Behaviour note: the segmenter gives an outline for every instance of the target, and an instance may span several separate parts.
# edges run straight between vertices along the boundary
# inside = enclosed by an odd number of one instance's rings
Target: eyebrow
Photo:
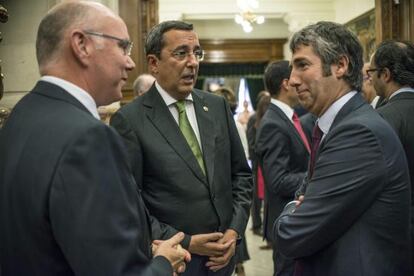
[[[300,57],[293,59],[291,63],[292,67],[294,65],[298,65],[298,64],[303,62],[310,63],[310,62],[307,58],[303,57]]]
[[[183,49],[185,50],[189,50],[191,48],[187,45],[180,45],[176,47],[173,51],[175,51]],[[201,46],[200,45],[196,45],[193,50],[197,50],[201,49]]]

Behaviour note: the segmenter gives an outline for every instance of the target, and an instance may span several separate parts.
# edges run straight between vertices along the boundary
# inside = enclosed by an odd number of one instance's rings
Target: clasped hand
[[[196,254],[204,256],[209,256],[209,260],[206,265],[209,269],[213,271],[217,271],[224,267],[228,264],[232,257],[235,253],[235,249],[237,236],[237,232],[229,228],[224,234],[219,232],[204,234],[193,235],[190,242],[189,251]]]

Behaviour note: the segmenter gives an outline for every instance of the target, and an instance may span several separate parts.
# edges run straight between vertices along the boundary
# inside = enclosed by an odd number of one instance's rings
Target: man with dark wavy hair
[[[383,117],[394,129],[399,137],[404,148],[408,163],[411,183],[411,226],[412,232],[411,236],[414,248],[414,46],[412,42],[404,41],[397,41],[389,40],[381,43],[376,50],[372,58],[369,70],[373,84],[380,96],[385,98],[386,103],[377,110]]]
[[[297,91],[300,103],[318,118],[313,133],[310,160],[307,179],[297,195],[297,200],[288,204],[274,226],[277,245],[284,256],[296,259],[295,275],[333,275],[337,276],[360,275],[410,275],[411,248],[409,227],[410,183],[406,159],[403,148],[392,128],[380,116],[360,95],[362,80],[362,48],[355,35],[340,24],[329,22],[319,22],[304,28],[293,35],[290,46],[293,53],[290,83]]]

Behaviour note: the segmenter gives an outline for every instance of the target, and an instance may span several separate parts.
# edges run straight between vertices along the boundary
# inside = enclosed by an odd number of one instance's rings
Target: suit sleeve
[[[353,124],[346,127],[338,128],[335,133],[326,137],[326,141],[322,143],[313,176],[307,187],[304,202],[292,213],[290,209],[283,212],[274,225],[274,229],[277,245],[283,255],[290,258],[299,258],[312,255],[341,237],[370,206],[384,187],[386,176],[386,166],[382,151],[375,135],[365,127],[360,124]]]
[[[228,126],[231,148],[230,147],[231,155],[231,174],[232,184],[233,206],[233,216],[229,228],[236,230],[240,234],[244,233],[248,221],[252,192],[252,176],[250,167],[248,165],[236,126],[228,105],[223,98],[226,109]]]
[[[127,149],[129,162],[132,171],[136,182],[138,186],[139,190],[142,190],[143,177],[143,167],[142,152],[139,140],[136,136],[134,131],[129,121],[121,112],[116,112],[111,118],[110,125],[114,127],[124,140]],[[158,239],[163,240],[168,239],[180,231],[171,226],[167,224],[161,222],[155,217],[150,214],[151,225],[152,233],[152,239]],[[181,244],[182,246],[187,249],[190,242],[191,236],[185,233],[185,237]]]
[[[144,208],[125,160],[125,151],[118,136],[113,130],[102,124],[96,124],[85,131],[74,135],[72,144],[68,145],[58,162],[49,197],[50,222],[55,238],[65,257],[76,275],[163,275],[172,274],[172,267],[164,257],[157,257],[151,260],[147,253],[141,250],[143,244],[148,246],[149,240]]]
[[[287,129],[284,130],[278,125],[265,120],[260,128],[258,133],[256,149],[258,153],[260,162],[262,166],[263,174],[267,189],[274,193],[284,197],[293,197],[296,191],[302,183],[306,173],[304,172],[294,172],[289,169],[291,163],[292,163],[290,151],[291,145],[290,137],[286,133]]]

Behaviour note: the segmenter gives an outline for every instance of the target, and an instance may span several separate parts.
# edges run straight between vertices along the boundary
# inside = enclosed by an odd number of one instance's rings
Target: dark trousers
[[[205,265],[208,261],[208,257],[194,254],[191,254],[191,259],[190,263],[187,263],[186,269],[184,273],[183,273],[179,275],[186,276],[231,276],[234,271],[235,267],[235,259],[234,257],[232,258],[227,266],[221,269],[216,272],[214,272],[208,269]]]
[[[254,185],[252,193],[252,203],[251,210],[252,224],[252,228],[254,229],[258,229],[262,227],[261,209],[263,200],[262,200],[258,197],[258,193],[256,177],[254,175]]]
[[[282,255],[278,252],[276,247],[274,244],[276,243],[273,243],[272,248],[273,248],[273,252],[274,276],[292,276],[294,275],[295,261],[291,259],[288,259]]]

